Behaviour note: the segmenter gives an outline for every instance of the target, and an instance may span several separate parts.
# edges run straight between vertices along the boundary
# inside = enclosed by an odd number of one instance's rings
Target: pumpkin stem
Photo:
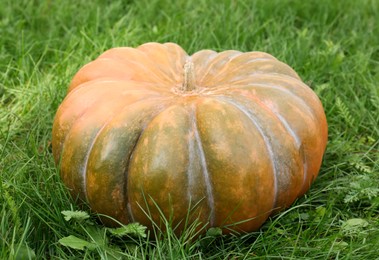
[[[187,91],[191,91],[195,89],[196,88],[195,83],[194,62],[187,60],[184,66],[184,82],[182,86],[182,90],[186,92]]]

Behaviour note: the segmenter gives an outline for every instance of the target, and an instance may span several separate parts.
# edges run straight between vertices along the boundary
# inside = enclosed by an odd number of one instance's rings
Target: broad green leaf
[[[364,229],[369,225],[368,221],[365,220],[360,218],[353,218],[343,222],[343,224],[341,226],[341,231],[342,231],[344,235],[350,236],[354,236],[362,234],[364,234]]]
[[[25,244],[21,244],[23,245],[17,245],[16,247],[16,251],[14,257],[14,259],[18,260],[29,259],[35,259],[36,257],[35,252],[29,247]]]
[[[342,224],[342,228],[345,229],[353,229],[367,227],[369,223],[365,220],[360,218],[354,218],[346,221]]]
[[[59,243],[64,246],[69,247],[73,249],[83,250],[86,248],[92,250],[96,248],[96,244],[84,240],[72,235],[65,237],[59,240]]]
[[[108,242],[108,238],[107,238],[105,230],[103,228],[101,229],[97,226],[92,226],[86,225],[85,230],[93,242],[97,244],[98,245],[105,246]]]

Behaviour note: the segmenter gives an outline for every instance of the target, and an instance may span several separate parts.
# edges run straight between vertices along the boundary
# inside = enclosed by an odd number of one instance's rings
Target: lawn
[[[1,0],[0,8],[0,259],[197,259],[379,259],[379,0],[306,1],[284,0],[198,1],[140,0],[136,1],[32,0]],[[293,67],[301,77],[318,95],[325,109],[329,128],[329,140],[320,173],[308,192],[288,209],[269,219],[260,230],[249,234],[223,235],[216,229],[190,242],[191,230],[177,238],[170,228],[156,240],[138,236],[124,236],[120,238],[97,223],[97,216],[86,207],[78,208],[62,183],[52,157],[51,144],[52,123],[56,111],[66,92],[71,79],[77,70],[107,49],[118,46],[136,46],[150,41],[159,42],[176,42],[190,54],[202,49],[253,51],[266,51]],[[72,220],[67,220],[76,209],[89,212],[75,215]]]

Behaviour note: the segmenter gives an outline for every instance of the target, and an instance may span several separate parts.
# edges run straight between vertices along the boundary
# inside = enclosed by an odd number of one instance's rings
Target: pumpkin
[[[303,82],[292,68],[265,52],[243,52],[231,50],[218,53],[211,50],[202,50],[190,56],[179,46],[173,43],[146,43],[136,48],[124,47],[110,49],[79,70],[72,80],[67,95],[60,106],[54,119],[52,147],[56,164],[60,167],[61,178],[74,196],[86,201],[94,211],[110,216],[122,223],[139,222],[151,228],[153,222],[160,223],[162,214],[181,230],[186,219],[191,222],[196,220],[210,227],[229,227],[228,230],[253,231],[259,228],[270,215],[291,205],[295,199],[304,194],[318,174],[327,141],[327,124],[322,105],[316,94]],[[112,221],[104,220],[106,225],[112,225]]]

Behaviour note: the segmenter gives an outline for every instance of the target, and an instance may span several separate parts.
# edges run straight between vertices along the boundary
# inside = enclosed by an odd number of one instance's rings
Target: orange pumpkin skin
[[[200,51],[190,56],[178,45],[171,43],[148,43],[135,48],[126,47],[110,49],[82,68],[74,77],[64,100],[57,111],[53,127],[53,152],[56,163],[60,166],[61,177],[73,195],[87,201],[94,211],[111,216],[124,224],[135,221],[151,227],[151,222],[144,212],[149,212],[152,219],[158,223],[160,218],[157,204],[167,218],[171,217],[175,225],[186,218],[189,205],[196,205],[191,220],[197,219],[209,227],[230,225],[243,221],[231,229],[248,232],[258,229],[272,213],[291,205],[295,199],[304,194],[318,174],[327,141],[327,122],[321,103],[312,90],[302,82],[294,70],[267,53],[253,52],[226,51],[219,53],[209,50]]]

